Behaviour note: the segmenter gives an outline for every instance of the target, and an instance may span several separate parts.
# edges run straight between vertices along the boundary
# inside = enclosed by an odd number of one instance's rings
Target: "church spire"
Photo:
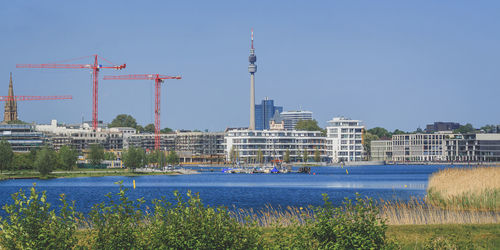
[[[5,102],[4,122],[14,121],[18,120],[17,107],[17,102],[12,98],[11,99]],[[12,72],[10,72],[10,80],[9,85],[8,96],[10,97],[14,97],[13,84],[12,76]]]

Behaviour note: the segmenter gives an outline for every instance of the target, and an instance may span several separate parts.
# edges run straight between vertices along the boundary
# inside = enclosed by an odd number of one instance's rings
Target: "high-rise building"
[[[5,101],[4,118],[4,122],[14,121],[18,120],[17,105],[17,101],[13,99],[12,99]],[[9,97],[13,97],[14,95],[13,89],[12,72],[10,75],[10,80],[8,94]]]
[[[267,98],[265,98],[259,105],[255,105],[255,130],[262,130],[269,129],[270,127],[270,122],[276,112],[280,113],[283,111],[283,107],[279,106],[274,106],[274,100],[271,100]]]
[[[251,82],[250,91],[250,120],[249,129],[251,130],[255,130],[256,128],[255,113],[255,74],[257,70],[257,66],[255,64],[256,60],[255,50],[253,44],[253,30],[252,28],[251,35],[251,47],[249,59],[250,64],[248,68],[250,75],[250,84]]]
[[[280,117],[284,120],[284,124],[285,130],[294,130],[296,125],[298,121],[303,120],[312,120],[313,112],[309,111],[284,111],[286,112],[281,112]]]
[[[364,126],[360,120],[353,120],[342,117],[336,117],[329,121],[327,128],[327,151],[329,156],[333,162],[340,162],[361,161],[364,151],[362,138],[363,134]]]

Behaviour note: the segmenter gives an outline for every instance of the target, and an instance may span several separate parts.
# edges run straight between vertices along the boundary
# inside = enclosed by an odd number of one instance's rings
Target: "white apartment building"
[[[284,122],[284,126],[285,130],[294,130],[296,125],[299,120],[312,120],[313,112],[309,111],[285,111],[280,113],[281,120],[282,118]]]
[[[225,153],[227,162],[231,160],[231,152],[237,152],[239,161],[251,162],[255,162],[259,151],[263,153],[264,162],[269,162],[273,160],[282,160],[287,150],[290,154],[290,162],[302,161],[305,150],[311,160],[318,150],[322,161],[327,158],[325,147],[325,138],[320,131],[295,131],[257,130],[239,129],[226,131],[224,139]]]
[[[360,120],[353,120],[342,117],[335,117],[330,121],[328,122],[326,144],[328,156],[329,156],[332,162],[339,162],[362,161],[364,149],[363,146],[363,132],[365,127]]]

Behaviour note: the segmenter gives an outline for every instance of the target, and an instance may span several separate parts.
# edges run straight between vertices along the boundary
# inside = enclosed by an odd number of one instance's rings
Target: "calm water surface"
[[[129,197],[133,199],[144,197],[147,202],[164,196],[168,198],[173,197],[172,193],[175,189],[184,194],[189,190],[199,193],[203,203],[215,206],[222,205],[230,207],[235,206],[239,208],[261,208],[268,204],[275,207],[319,205],[323,204],[322,193],[327,193],[334,204],[340,204],[344,197],[353,198],[356,192],[362,195],[376,199],[397,200],[406,200],[412,197],[424,197],[429,175],[446,166],[400,166],[322,167],[313,167],[311,175],[301,174],[229,174],[221,173],[219,168],[210,168],[215,172],[204,172],[194,175],[126,177],[94,177],[66,178],[46,180],[29,179],[0,181],[0,204],[12,203],[10,194],[17,192],[21,188],[27,191],[35,182],[38,190],[46,190],[49,202],[56,206],[60,204],[58,200],[59,194],[64,193],[69,200],[75,200],[77,210],[85,213],[89,212],[92,205],[107,200],[104,195],[110,192],[117,193],[119,189],[115,182],[123,181],[124,186],[130,188]],[[136,190],[132,189],[132,180],[136,180]],[[5,216],[3,209],[0,215]]]

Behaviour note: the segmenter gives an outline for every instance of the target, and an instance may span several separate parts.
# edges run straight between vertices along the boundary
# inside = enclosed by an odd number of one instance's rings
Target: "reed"
[[[428,203],[423,199],[414,198],[408,201],[387,201],[381,200],[376,204],[380,209],[380,217],[385,220],[388,225],[415,225],[438,224],[492,224],[500,223],[500,212],[496,211],[470,210],[459,210],[452,208],[444,208]],[[233,208],[230,214],[243,224],[250,224],[254,223],[259,226],[264,227],[281,226],[285,227],[290,226],[306,225],[314,221],[314,214],[311,208],[289,207],[284,208],[267,205],[264,209],[239,209]]]
[[[448,209],[470,210],[489,211],[500,211],[500,167],[478,167],[476,168],[450,168],[442,170],[432,175],[429,180],[428,188],[427,201],[436,206]]]

